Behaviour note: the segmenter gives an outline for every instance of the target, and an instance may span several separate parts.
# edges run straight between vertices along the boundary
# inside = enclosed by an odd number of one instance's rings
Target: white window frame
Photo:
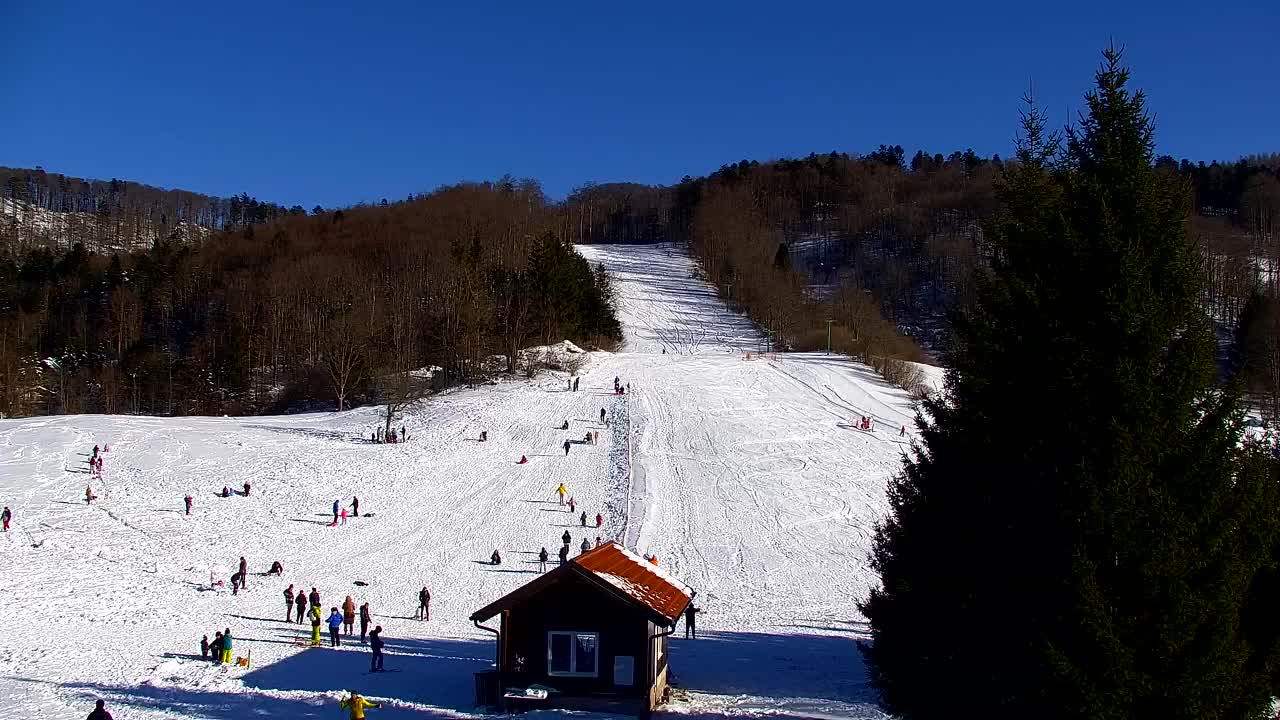
[[[547,676],[564,677],[582,677],[599,678],[600,649],[600,634],[596,632],[568,631],[547,631]],[[557,635],[568,636],[570,640],[570,667],[574,669],[570,671],[552,671],[552,638]],[[578,636],[589,636],[594,639],[596,651],[594,658],[594,665],[590,672],[579,671],[577,659],[577,640]]]

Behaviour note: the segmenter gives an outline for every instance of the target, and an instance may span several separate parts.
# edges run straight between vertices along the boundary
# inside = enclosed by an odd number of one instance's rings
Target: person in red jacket
[[[601,528],[603,520],[602,515],[598,512],[595,518],[596,522],[596,527]]]

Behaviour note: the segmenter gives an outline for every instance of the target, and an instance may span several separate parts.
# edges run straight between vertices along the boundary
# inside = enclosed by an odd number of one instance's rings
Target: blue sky
[[[982,154],[1010,154],[1020,100],[1031,79],[1050,116],[1065,122],[1080,106],[1104,46],[1112,39],[1128,48],[1126,56],[1157,117],[1159,152],[1195,159],[1234,159],[1245,153],[1280,150],[1280,1],[1074,3],[848,2],[477,2],[243,3],[68,2],[45,0],[6,6],[0,29],[0,165],[35,167],[76,176],[126,179],[220,195],[243,192],[285,204],[338,206],[425,191],[443,184],[511,175],[537,178],[555,198],[586,181],[673,182],[735,161],[838,151],[867,152],[883,142],[945,153],[969,147]]]

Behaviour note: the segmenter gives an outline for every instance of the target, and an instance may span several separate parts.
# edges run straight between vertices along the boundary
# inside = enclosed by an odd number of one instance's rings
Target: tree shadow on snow
[[[370,440],[366,437],[348,432],[307,428],[295,428],[258,424],[245,424],[240,427],[246,429],[261,430],[275,433],[307,437],[321,440],[338,441],[349,444],[370,444]]]
[[[846,635],[781,634],[709,631],[694,640],[684,640],[678,635],[672,635],[670,648],[671,664],[678,686],[687,690],[709,694],[818,699],[854,703],[877,703],[876,695],[869,682],[863,660],[854,637]]]

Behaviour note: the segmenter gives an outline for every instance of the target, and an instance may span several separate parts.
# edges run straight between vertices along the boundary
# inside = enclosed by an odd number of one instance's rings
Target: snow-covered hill
[[[385,702],[379,719],[461,717],[474,715],[472,674],[492,661],[493,641],[466,620],[471,612],[531,578],[540,546],[554,551],[566,527],[578,544],[583,529],[554,502],[553,488],[563,480],[589,517],[602,511],[604,527],[585,531],[658,555],[663,567],[696,588],[702,638],[672,644],[672,666],[683,696],[669,711],[697,716],[878,717],[854,642],[864,628],[854,605],[876,579],[866,564],[873,524],[886,510],[884,488],[910,438],[911,400],[863,366],[820,354],[752,360],[760,339],[748,322],[724,309],[685,256],[665,247],[580,247],[591,263],[603,263],[614,277],[627,343],[619,353],[591,353],[583,363],[580,391],[569,392],[562,374],[448,393],[409,413],[405,445],[371,444],[377,409],[275,418],[152,418],[85,416],[0,421],[0,500],[15,511],[14,528],[0,544],[0,606],[10,609],[8,629],[0,634],[0,716],[82,719],[100,695],[120,718],[336,717],[339,692],[352,686]],[[388,639],[388,674],[369,675],[367,654],[358,643],[336,650],[304,650],[302,626],[285,623],[282,592],[287,584],[320,591],[326,610],[350,596],[369,605]],[[235,655],[253,652],[251,668],[217,668],[198,660],[200,636],[227,627],[236,638]],[[209,588],[210,573],[224,580],[242,554],[254,574],[282,561],[283,578],[250,575],[246,592]],[[358,494],[363,517],[329,528],[333,500],[348,503]],[[109,445],[103,481],[90,480],[85,460],[94,443]],[[434,597],[431,622],[412,620],[417,589],[430,584]],[[237,489],[252,481],[250,496],[217,497],[224,485]],[[560,444],[600,430],[600,445]],[[615,375],[632,389],[622,400],[610,392]],[[496,547],[506,558],[500,568],[481,564]],[[874,433],[852,428],[861,415],[875,419]],[[87,507],[82,494],[90,481],[100,497]],[[598,423],[602,407],[616,421],[608,431]],[[181,513],[186,492],[196,499],[192,516]]]

